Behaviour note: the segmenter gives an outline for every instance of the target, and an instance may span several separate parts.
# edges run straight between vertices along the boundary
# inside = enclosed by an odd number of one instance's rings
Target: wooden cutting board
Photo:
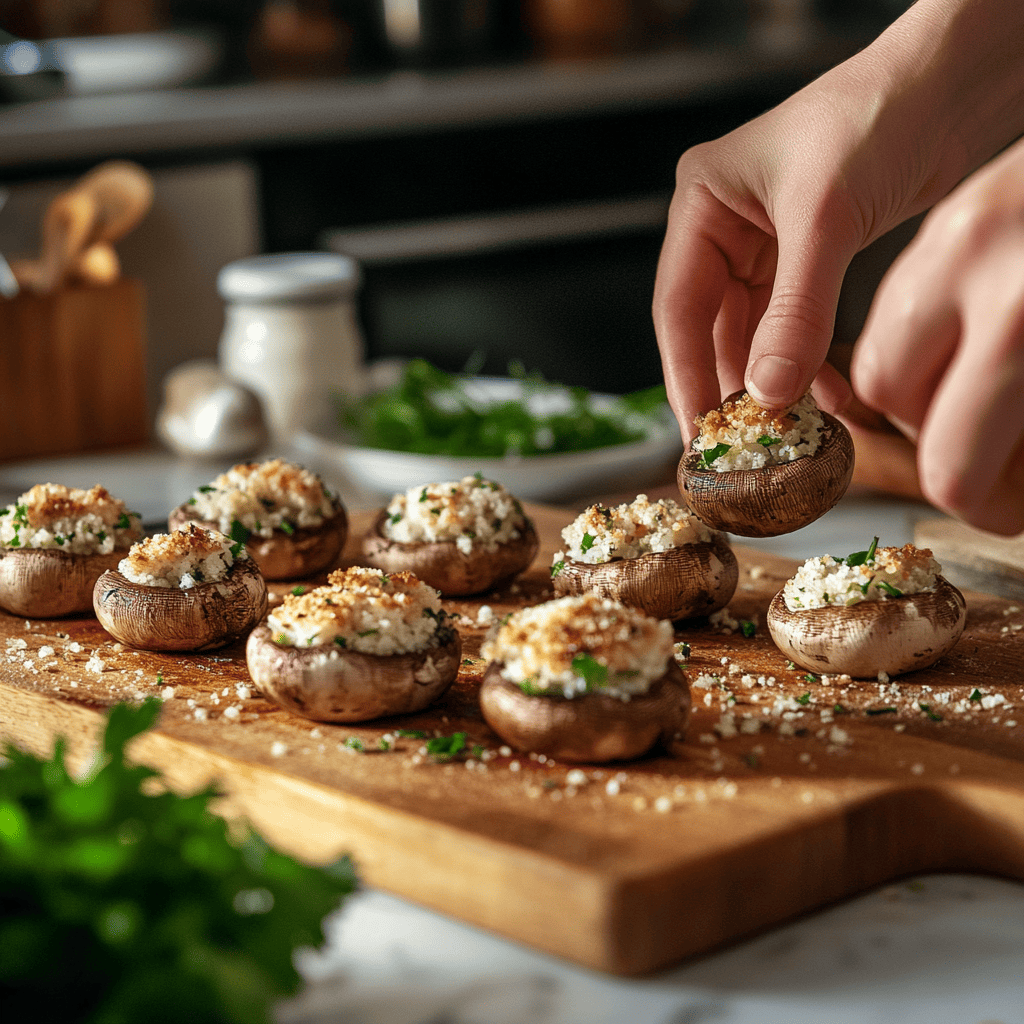
[[[928,519],[915,525],[915,542],[918,546],[930,548],[942,566],[944,575],[957,586],[969,587],[1017,601],[1024,601],[1024,535],[1013,537],[996,536],[952,519]]]
[[[154,694],[167,696],[158,729],[137,740],[132,755],[162,770],[172,786],[187,791],[216,778],[226,790],[225,813],[243,815],[280,848],[316,861],[350,851],[365,882],[586,967],[628,976],[650,972],[897,877],[924,871],[979,871],[1024,879],[1024,616],[1005,600],[971,593],[967,631],[956,649],[934,668],[887,683],[825,683],[788,667],[762,625],[751,638],[700,622],[683,627],[696,706],[687,740],[669,753],[618,766],[568,766],[510,754],[481,720],[475,698],[483,667],[478,655],[488,619],[549,595],[548,566],[569,513],[532,507],[544,546],[535,567],[512,587],[479,600],[450,602],[461,614],[466,660],[457,683],[439,706],[419,714],[357,726],[317,724],[299,718],[250,693],[241,644],[210,655],[159,655],[118,648],[93,620],[31,621],[0,614],[0,734],[36,752],[50,751],[55,734],[67,735],[76,764],[88,764],[105,706]],[[763,623],[767,604],[796,564],[739,547],[740,586],[730,608],[734,617]],[[396,735],[399,729],[446,735],[465,731],[475,756],[438,764],[422,752],[423,739]],[[365,528],[371,516],[356,514],[355,532]],[[273,585],[278,598],[291,586]]]

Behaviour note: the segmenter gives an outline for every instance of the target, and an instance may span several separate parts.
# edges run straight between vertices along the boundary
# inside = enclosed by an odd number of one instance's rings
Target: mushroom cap
[[[633,759],[647,753],[660,742],[667,743],[685,730],[690,715],[691,697],[686,675],[673,660],[645,694],[633,696],[627,701],[606,694],[589,693],[571,698],[526,695],[518,685],[501,676],[502,663],[491,661],[484,675],[479,698],[483,716],[492,729],[506,742],[517,750],[541,753],[560,761],[579,762],[602,762]]]
[[[246,550],[255,561],[266,580],[286,580],[304,578],[315,574],[333,565],[344,545],[348,531],[348,518],[344,507],[339,506],[335,515],[318,526],[297,528],[290,534],[276,528],[269,538],[253,533],[245,543]],[[174,509],[169,515],[168,522],[170,530],[179,529],[189,523],[195,523],[208,529],[220,531],[219,524],[202,518],[190,511],[190,506],[186,503]]]
[[[552,584],[556,595],[581,594],[590,591],[638,609],[655,618],[677,620],[708,615],[726,606],[734,594],[738,580],[737,560],[726,539],[716,534],[711,541],[686,544],[661,552],[649,552],[634,558],[622,558],[595,564],[581,562],[566,558],[560,571],[553,577]]]
[[[475,545],[469,553],[461,551],[453,541],[404,542],[392,540],[383,533],[387,512],[384,508],[362,540],[362,554],[369,564],[385,572],[410,571],[445,596],[463,596],[482,592],[528,568],[537,553],[539,540],[533,523],[526,517],[520,536],[490,549]]]
[[[437,645],[420,652],[382,656],[366,654],[334,646],[326,649],[324,645],[302,648],[280,646],[274,642],[270,628],[264,622],[251,632],[246,647],[246,658],[250,676],[263,694],[287,710],[317,721],[358,722],[380,717],[419,711],[441,696],[456,679],[460,662],[461,640],[456,629],[446,630]]]
[[[846,674],[856,678],[875,678],[881,671],[891,676],[928,667],[949,651],[961,637],[966,619],[966,602],[959,590],[939,575],[935,589],[882,600],[871,600],[844,607],[835,606],[793,611],[787,607],[781,592],[771,601],[767,616],[769,629],[776,644],[792,661],[815,673]]]
[[[120,548],[106,554],[82,554],[47,548],[14,548],[0,547],[0,607],[14,614],[35,618],[50,618],[91,613],[93,609],[93,589],[97,580],[106,570],[115,568],[127,552]]]
[[[236,560],[222,579],[199,584],[187,590],[137,584],[115,569],[106,570],[97,580],[93,592],[93,604],[98,621],[116,640],[138,649],[164,651],[203,651],[224,646],[248,631],[265,616],[268,604],[266,583],[253,559],[240,558]]]
[[[845,493],[852,478],[855,458],[852,438],[846,427],[830,414],[822,412],[823,422],[819,447],[815,453],[789,462],[750,470],[719,471],[703,466],[701,452],[692,450],[682,456],[677,471],[678,488],[691,512],[712,528],[745,537],[771,537],[791,532],[809,524],[833,507]]]

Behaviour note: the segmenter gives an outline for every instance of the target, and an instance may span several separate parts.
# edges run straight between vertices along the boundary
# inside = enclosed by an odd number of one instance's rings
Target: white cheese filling
[[[567,549],[556,553],[553,560],[555,564],[567,557],[572,560],[590,564],[604,563],[616,559],[635,558],[647,553],[661,552],[689,544],[711,542],[715,532],[670,498],[650,502],[646,494],[640,494],[633,502],[612,508],[600,505],[590,506],[561,532]]]
[[[794,611],[835,606],[845,607],[867,601],[878,601],[933,590],[941,568],[929,549],[919,549],[908,543],[901,548],[885,547],[842,558],[826,555],[808,559],[783,587],[783,599],[788,609]]]
[[[335,570],[329,575],[327,584],[303,593],[291,593],[267,618],[274,642],[281,646],[318,647],[337,653],[344,649],[379,656],[420,652],[438,644],[448,627],[446,614],[442,611],[439,593],[409,572],[385,574],[375,569],[355,567],[345,570]]]
[[[305,468],[277,459],[260,463],[243,463],[235,466],[195,492],[188,503],[189,512],[204,521],[214,523],[221,532],[238,539],[236,523],[250,533],[269,538],[276,529],[291,533],[298,529],[319,526],[339,512],[337,498],[330,494],[319,477]]]
[[[128,554],[118,565],[119,572],[134,583],[147,586],[188,590],[199,584],[215,582],[225,577],[237,559],[245,559],[249,557],[242,544],[219,532],[208,530],[191,524],[187,527],[165,534],[157,534],[132,546]]]
[[[86,490],[48,483],[36,485],[20,496],[16,502],[0,510],[0,545],[11,548],[55,549],[75,554],[108,554],[118,549],[126,549],[143,534],[141,519],[137,513],[129,512],[124,503],[98,485]]]
[[[498,624],[482,647],[482,657],[502,664],[501,673],[505,679],[520,686],[527,694],[570,699],[590,693],[603,693],[625,701],[649,691],[651,684],[665,673],[672,658],[674,638],[671,623],[655,619],[618,602],[591,594],[556,599],[520,610]]]
[[[822,414],[809,391],[788,411],[765,411],[746,393],[734,400],[727,401],[719,408],[696,418],[695,422],[699,432],[692,442],[692,450],[702,452],[705,466],[718,472],[758,469],[792,461],[817,452],[824,422]]]
[[[490,551],[521,536],[526,520],[520,504],[501,484],[485,479],[478,474],[457,481],[437,483],[414,487],[393,496],[387,507],[383,530],[385,536],[397,542],[409,543],[453,541],[460,552],[468,554],[475,550]]]

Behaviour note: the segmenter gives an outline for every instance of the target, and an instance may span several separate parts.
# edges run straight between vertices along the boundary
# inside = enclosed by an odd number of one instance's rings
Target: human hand
[[[816,379],[817,400],[830,412],[840,411],[850,394],[843,380],[823,362],[830,342],[841,281],[852,256],[883,233],[942,198],[962,177],[1024,128],[1024,66],[1006,28],[1011,22],[1024,30],[1024,6],[1015,0],[920,0],[870,47],[811,84],[773,110],[719,140],[694,147],[682,156],[656,281],[653,312],[669,397],[686,437],[693,435],[693,417],[719,404],[722,397],[744,386],[760,404],[773,409],[790,405]]]
[[[884,277],[854,352],[850,378],[859,397],[917,442],[918,473],[923,493],[934,505],[983,529],[1008,535],[1024,531],[1024,202],[1024,143],[1022,139],[960,185],[928,214],[916,236]]]

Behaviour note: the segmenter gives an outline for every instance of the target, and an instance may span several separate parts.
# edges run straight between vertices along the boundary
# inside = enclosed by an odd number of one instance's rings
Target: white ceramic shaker
[[[333,423],[336,394],[356,394],[362,391],[364,346],[356,308],[361,276],[358,264],[348,256],[323,252],[297,252],[249,257],[224,266],[218,276],[218,289],[225,302],[225,321],[219,347],[220,366],[233,379],[253,390],[263,402],[266,419],[274,441],[283,441],[300,429]]]

